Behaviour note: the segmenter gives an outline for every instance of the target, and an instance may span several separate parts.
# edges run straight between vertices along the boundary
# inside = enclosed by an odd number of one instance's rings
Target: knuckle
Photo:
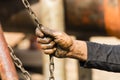
[[[40,42],[41,38],[37,38],[37,42]]]
[[[52,39],[51,38],[47,38],[47,39],[49,43]]]
[[[46,54],[50,54],[48,51],[44,50],[42,51]]]
[[[46,49],[42,51],[46,54],[53,54],[56,50],[56,48],[51,48],[53,49]]]
[[[46,44],[51,42],[52,39],[48,38],[37,38],[37,42]]]
[[[37,27],[35,31],[36,35],[38,35],[39,31],[39,29]]]
[[[53,41],[48,45],[53,46],[55,45],[55,42]]]
[[[40,28],[36,28],[35,32],[36,36],[41,37],[45,36],[44,35],[39,29]]]
[[[53,41],[52,43],[46,44],[41,44],[41,48],[44,49],[49,49],[53,48],[55,43]]]
[[[44,40],[47,44],[48,43],[53,39],[49,38],[44,38]]]
[[[53,49],[48,49],[50,50],[45,50],[43,51],[47,54],[52,54],[54,52]]]
[[[43,49],[47,49],[47,46],[43,44],[41,44],[41,48]]]
[[[56,51],[58,49],[55,48],[52,50]]]

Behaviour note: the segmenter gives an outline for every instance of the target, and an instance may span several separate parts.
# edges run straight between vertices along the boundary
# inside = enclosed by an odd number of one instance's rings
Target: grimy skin
[[[40,28],[36,28],[37,42],[40,43],[42,50],[44,53],[49,55],[51,54],[55,56],[55,57],[62,58],[73,58],[78,59],[84,61],[88,60],[87,59],[87,46],[85,41],[78,40],[74,40],[68,35],[66,33],[53,30],[50,29],[46,27],[42,27]]]

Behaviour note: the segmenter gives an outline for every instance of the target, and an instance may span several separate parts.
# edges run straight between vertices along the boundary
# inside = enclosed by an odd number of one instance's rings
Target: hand
[[[60,32],[53,30],[50,29],[46,27],[42,27],[40,28],[36,28],[37,42],[40,43],[42,49],[45,54],[49,54],[50,55],[51,54],[57,57],[66,57],[66,56],[70,51],[70,49],[73,43],[73,41],[70,36],[69,36],[65,33],[64,32]]]

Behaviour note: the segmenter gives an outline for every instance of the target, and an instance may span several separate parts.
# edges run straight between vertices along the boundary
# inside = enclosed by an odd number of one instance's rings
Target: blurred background
[[[39,20],[43,25],[56,30],[60,31],[64,31],[72,37],[76,39],[78,39],[88,41],[110,44],[120,44],[120,39],[119,41],[120,33],[120,21],[119,23],[120,15],[120,1],[118,0],[27,0],[30,2],[32,10],[34,11],[37,16]],[[16,55],[22,62],[25,68],[25,69],[29,71],[32,77],[32,80],[48,80],[49,78],[49,56],[42,54],[39,43],[37,45],[35,33],[36,24],[33,19],[29,14],[29,13],[22,3],[22,0],[1,0],[0,3],[0,20],[4,33],[4,35],[8,44],[12,46],[14,50]],[[120,74],[92,69],[84,69],[79,66],[79,61],[71,59],[59,59],[55,58],[55,69],[54,73],[55,77],[56,80],[107,80],[105,79],[114,80],[119,80],[120,78]],[[19,75],[20,80],[24,80],[23,76],[22,76],[20,71],[16,68]]]

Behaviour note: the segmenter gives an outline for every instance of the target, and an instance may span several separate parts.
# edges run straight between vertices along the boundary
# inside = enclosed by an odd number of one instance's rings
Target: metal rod
[[[10,52],[9,52],[7,44],[4,37],[1,25],[0,23],[0,72],[2,80],[19,80],[18,77],[18,75],[17,75],[15,67],[10,56]]]

